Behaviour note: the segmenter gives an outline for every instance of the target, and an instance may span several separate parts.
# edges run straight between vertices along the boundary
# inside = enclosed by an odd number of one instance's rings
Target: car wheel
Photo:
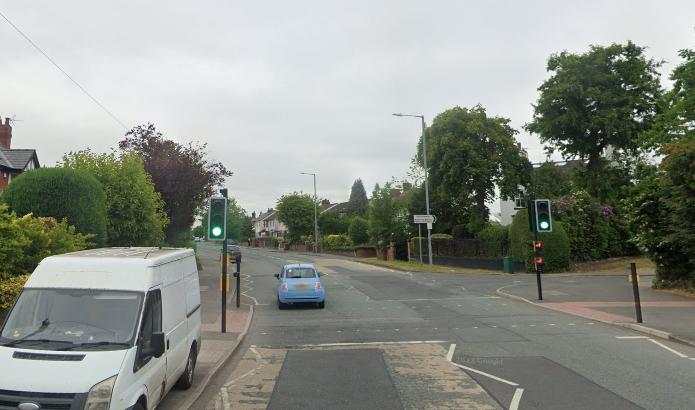
[[[278,308],[281,310],[283,310],[287,308],[287,304],[284,303],[280,301],[278,301]]]
[[[181,376],[175,385],[179,389],[187,389],[191,387],[193,383],[194,373],[196,361],[196,355],[195,348],[191,348],[187,361],[187,364],[183,374]]]
[[[317,303],[318,308],[323,309],[325,306],[325,301],[324,301]]]

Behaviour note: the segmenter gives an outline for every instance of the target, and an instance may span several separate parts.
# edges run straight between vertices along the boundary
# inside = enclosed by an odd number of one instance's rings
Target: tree
[[[59,221],[66,219],[68,224],[75,226],[77,232],[90,235],[95,245],[102,246],[107,242],[107,218],[105,194],[101,184],[96,178],[86,171],[64,168],[41,168],[20,174],[3,192],[2,199],[9,206],[11,210],[19,215],[32,214],[37,217],[52,217]]]
[[[472,108],[455,107],[438,115],[427,130],[427,145],[430,191],[432,208],[439,221],[446,223],[450,228],[458,224],[466,224],[473,235],[485,226],[490,212],[485,204],[495,198],[495,188],[499,188],[500,196],[504,199],[516,196],[519,191],[519,186],[528,186],[531,170],[531,165],[514,137],[517,132],[509,124],[510,120],[502,117],[489,117],[482,106],[477,105]],[[422,164],[422,139],[418,147],[418,159]]]
[[[646,134],[643,143],[646,148],[657,148],[664,144],[675,142],[680,139],[689,138],[695,138],[695,50],[685,49],[679,51],[679,54],[685,61],[676,67],[670,76],[674,86],[663,95],[661,102],[661,111],[657,117],[652,131]]]
[[[278,219],[287,226],[288,230],[287,238],[291,242],[298,241],[302,235],[313,235],[314,229],[314,200],[312,196],[303,193],[293,192],[293,193],[284,195],[277,201],[277,207]]]
[[[695,167],[695,138],[680,138],[675,142],[664,146],[660,153],[665,156],[657,172],[645,173],[645,177],[640,181],[631,200],[631,220],[636,236],[635,240],[640,249],[648,253],[655,263],[657,276],[655,282],[656,287],[685,287],[695,291],[695,224],[695,179],[692,174]]]
[[[196,225],[198,226],[193,227],[192,232],[191,232],[194,237],[201,238],[205,238],[206,234],[207,226],[200,225]]]
[[[532,184],[534,193],[537,198],[555,198],[568,195],[572,192],[572,174],[573,170],[559,167],[551,162],[545,162],[539,167],[533,169],[532,176]]]
[[[369,235],[376,244],[385,245],[391,241],[397,242],[407,240],[409,228],[408,213],[406,208],[398,204],[392,197],[392,188],[390,183],[386,183],[383,188],[376,184],[372,196],[372,204],[369,210]]]
[[[184,145],[165,138],[163,134],[157,131],[153,123],[136,127],[126,133],[126,137],[119,144],[120,148],[133,150],[143,156],[145,169],[151,176],[156,190],[160,193],[165,204],[165,209],[170,222],[166,229],[166,241],[175,244],[188,240],[189,229],[194,222],[196,213],[203,207],[207,199],[214,194],[215,188],[222,185],[226,178],[232,175],[221,162],[212,162],[206,158],[206,144],[191,143]]]
[[[634,156],[639,148],[641,135],[651,127],[657,110],[657,104],[661,91],[658,69],[661,63],[645,57],[644,49],[629,41],[626,45],[614,44],[607,47],[591,46],[588,52],[580,54],[566,52],[550,55],[546,69],[553,74],[539,88],[540,96],[534,107],[533,120],[524,127],[527,131],[538,134],[542,143],[547,143],[546,149],[549,153],[558,149],[565,159],[577,158],[587,161],[587,187],[591,195],[603,200],[614,187],[604,183],[601,174],[605,166],[602,156],[607,149],[612,149],[615,158]]]
[[[322,235],[337,234],[343,234],[347,232],[350,223],[350,219],[339,214],[335,212],[328,211],[320,214],[318,220],[319,229]]]
[[[355,180],[352,186],[347,208],[348,208],[348,213],[352,215],[362,216],[362,217],[366,216],[368,211],[369,203],[365,189],[362,181],[358,178],[359,179]]]
[[[90,173],[102,184],[106,198],[108,243],[112,246],[153,246],[160,245],[164,239],[164,229],[168,222],[161,196],[155,189],[150,176],[145,170],[142,157],[134,152],[126,152],[103,154],[96,154],[88,150],[68,153],[63,158],[63,167],[82,170]]]
[[[368,220],[361,217],[357,216],[352,219],[349,227],[348,234],[354,244],[358,245],[367,243],[369,239],[369,231],[368,233],[369,225]]]

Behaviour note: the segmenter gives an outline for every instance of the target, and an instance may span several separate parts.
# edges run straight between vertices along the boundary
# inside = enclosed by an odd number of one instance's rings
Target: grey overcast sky
[[[482,104],[490,114],[508,117],[520,132],[518,138],[534,162],[545,158],[539,139],[520,130],[530,118],[538,87],[547,76],[545,68],[549,54],[560,51],[582,52],[591,44],[632,41],[647,47],[649,56],[668,61],[663,67],[664,79],[679,60],[677,50],[695,47],[695,1],[429,1],[389,0],[240,2],[236,1],[18,1],[0,0],[0,10],[128,126],[151,122],[168,137],[183,142],[194,140],[209,143],[209,157],[223,161],[235,174],[226,182],[230,192],[248,212],[273,207],[281,194],[295,190],[312,191],[312,178],[298,174],[302,171],[318,173],[319,196],[335,202],[347,200],[352,182],[360,176],[369,192],[375,183],[406,175],[419,133],[419,120],[391,117],[391,112],[422,113],[429,119],[450,107]],[[14,31],[4,20],[0,20],[0,116],[16,116],[13,147],[36,148],[43,165],[54,165],[65,152],[87,148],[100,152],[110,150],[125,132]]]

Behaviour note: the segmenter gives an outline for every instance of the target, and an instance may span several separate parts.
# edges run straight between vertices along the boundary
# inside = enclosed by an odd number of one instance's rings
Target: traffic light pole
[[[533,251],[534,253],[534,263],[536,271],[537,287],[538,296],[538,300],[543,300],[542,289],[541,274],[543,270],[543,264],[538,264],[536,258],[541,256],[540,254],[541,250],[535,247],[539,240],[539,235],[538,231],[536,210],[535,203],[535,194],[532,194],[530,198],[527,203],[529,219],[529,223],[534,235]]]
[[[224,214],[225,214],[224,223],[224,237],[222,243],[222,287],[221,310],[221,333],[226,333],[226,316],[227,294],[227,284],[228,286],[227,270],[228,252],[227,247],[226,218],[227,210],[225,205]],[[219,191],[226,200],[228,192],[226,188],[225,188]]]
[[[222,242],[222,288],[221,311],[221,332],[226,334],[226,315],[227,293],[227,260],[228,256],[227,247],[227,239],[225,238]]]

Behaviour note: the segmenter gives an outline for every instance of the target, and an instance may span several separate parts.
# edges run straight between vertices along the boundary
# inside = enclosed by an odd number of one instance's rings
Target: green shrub
[[[107,234],[107,224],[105,196],[102,186],[93,176],[86,172],[65,168],[41,168],[20,174],[7,188],[2,195],[3,201],[9,205],[10,209],[19,215],[23,215],[31,213],[35,216],[46,217],[52,217],[58,220],[66,219],[70,225],[74,225],[77,231],[84,234],[93,234],[96,246],[106,244]]]
[[[328,235],[322,238],[321,243],[323,249],[333,249],[340,248],[351,247],[353,244],[352,240],[346,235],[342,234],[343,235]]]
[[[362,217],[356,216],[352,220],[348,229],[348,234],[353,243],[358,244],[363,244],[369,242],[369,236],[368,232],[369,226],[368,220]]]
[[[0,272],[10,276],[14,276],[32,272],[43,258],[53,255],[85,249],[88,236],[76,233],[73,226],[68,225],[66,221],[57,222],[55,219],[46,217],[36,218],[29,215],[19,218],[13,213],[9,212],[6,205],[0,203]]]
[[[427,243],[427,237],[413,237],[411,239],[413,256],[415,256],[419,257],[420,251],[420,243],[422,243],[422,251],[423,255],[427,255],[428,244]]]
[[[452,236],[456,239],[463,239],[468,238],[470,237],[470,233],[468,231],[467,226],[463,224],[458,224],[460,225],[455,225],[452,229]]]
[[[576,191],[571,194],[553,201],[553,216],[556,221],[561,221],[567,232],[570,243],[571,257],[573,261],[583,261],[601,259],[634,253],[634,246],[626,239],[630,236],[622,217],[613,206],[600,204],[584,191]]]
[[[568,237],[562,223],[557,221],[553,221],[553,231],[548,233],[539,233],[539,239],[543,244],[543,256],[545,261],[544,272],[560,272],[565,271],[569,268],[570,262],[570,245]],[[509,231],[510,254],[514,259],[525,263],[527,271],[534,271],[534,265],[532,248],[533,234],[529,231],[528,214],[522,210],[515,215]]]
[[[432,234],[431,237],[433,239],[437,239],[452,240],[454,237],[451,235],[447,234],[443,234],[439,233],[441,234]]]
[[[475,236],[478,241],[480,256],[491,257],[499,257],[506,256],[509,245],[509,227],[496,224],[489,224]]]
[[[28,279],[30,275],[21,275],[19,276],[13,276],[4,278],[0,276],[0,309],[9,310],[17,297],[22,290],[24,285]]]

